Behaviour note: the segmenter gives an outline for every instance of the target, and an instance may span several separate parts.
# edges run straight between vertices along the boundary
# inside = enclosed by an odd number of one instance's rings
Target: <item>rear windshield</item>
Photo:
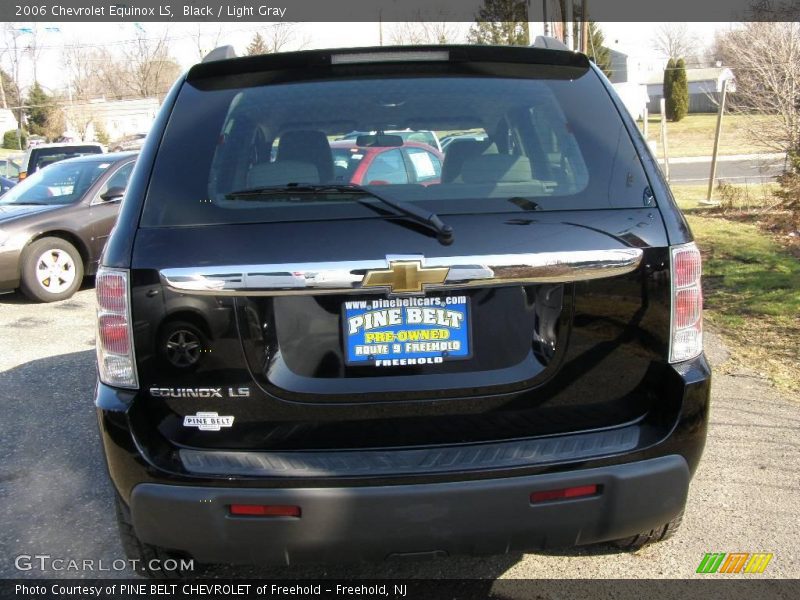
[[[86,155],[102,153],[102,149],[96,146],[71,146],[69,147],[37,148],[31,151],[30,163],[28,171],[32,172],[54,163],[70,158],[74,158]]]
[[[359,185],[396,199],[418,203],[440,214],[642,207],[647,181],[630,137],[604,86],[594,72],[586,68],[531,65],[525,77],[489,76],[490,69],[473,71],[480,74],[392,75],[349,76],[324,80],[241,86],[243,77],[222,81],[187,82],[183,85],[170,118],[155,163],[142,220],[144,227],[365,217],[376,215],[367,197],[323,190],[311,195],[291,192],[293,185]]]

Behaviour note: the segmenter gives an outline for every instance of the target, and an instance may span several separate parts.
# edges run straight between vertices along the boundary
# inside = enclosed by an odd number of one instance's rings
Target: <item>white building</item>
[[[109,100],[101,99],[71,104],[64,108],[67,134],[78,138],[84,141],[95,141],[100,130],[105,132],[110,140],[115,140],[124,136],[139,133],[146,133],[150,128],[156,116],[160,105],[158,99],[153,98],[126,100]]]
[[[13,113],[10,109],[0,109],[0,137],[5,132],[11,130],[16,130],[18,126],[17,121]]]

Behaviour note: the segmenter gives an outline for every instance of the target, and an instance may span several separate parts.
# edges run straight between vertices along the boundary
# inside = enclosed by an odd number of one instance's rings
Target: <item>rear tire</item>
[[[33,242],[24,251],[21,263],[21,290],[29,299],[40,302],[53,302],[70,298],[79,288],[83,280],[84,270],[82,258],[75,246],[63,239],[54,237],[46,237]]]
[[[180,569],[170,570],[162,568],[153,568],[158,565],[163,566],[167,560],[171,559],[180,564],[181,559],[187,558],[176,553],[171,553],[165,549],[141,541],[136,534],[131,522],[129,509],[115,492],[115,512],[121,544],[124,552],[128,559],[136,561],[135,566],[138,573],[145,577],[155,579],[182,579],[192,573]]]
[[[613,542],[616,546],[624,550],[631,551],[636,551],[649,544],[666,540],[673,536],[680,526],[685,512],[681,511],[679,515],[664,525],[649,531],[638,534],[630,537],[617,540]]]

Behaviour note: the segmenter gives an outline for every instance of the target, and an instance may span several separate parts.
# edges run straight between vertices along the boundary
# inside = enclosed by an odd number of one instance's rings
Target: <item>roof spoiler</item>
[[[236,51],[232,45],[225,45],[216,48],[210,52],[202,59],[201,63],[208,63],[237,57]]]
[[[548,36],[536,36],[532,47],[537,48],[554,50],[571,51],[566,44],[556,38]]]

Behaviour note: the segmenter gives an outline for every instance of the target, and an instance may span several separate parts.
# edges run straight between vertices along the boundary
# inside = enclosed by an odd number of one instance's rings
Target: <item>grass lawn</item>
[[[736,197],[728,200],[728,209],[747,210],[770,207],[776,203],[773,193],[779,186],[774,181],[762,184],[736,184],[730,185],[729,189],[736,191]],[[672,192],[680,208],[686,213],[691,213],[697,211],[708,211],[709,207],[700,203],[706,200],[707,190],[707,185],[678,185],[671,186]],[[717,187],[712,195],[713,200],[725,200]]]
[[[705,319],[731,342],[733,361],[767,376],[784,389],[800,391],[800,261],[755,224],[697,207],[696,198],[702,186],[686,186],[673,190],[684,211],[703,255]],[[762,191],[753,191],[754,198],[766,194]]]
[[[670,157],[710,156],[712,152],[717,114],[690,114],[678,122],[667,122],[667,138]],[[748,136],[747,129],[757,129],[759,122],[765,122],[769,117],[760,115],[726,114],[723,119],[719,154],[724,155],[762,153],[775,151],[757,144]],[[659,133],[660,129],[660,115],[649,115],[649,124],[648,139],[658,140],[658,157],[661,158],[662,152]]]

